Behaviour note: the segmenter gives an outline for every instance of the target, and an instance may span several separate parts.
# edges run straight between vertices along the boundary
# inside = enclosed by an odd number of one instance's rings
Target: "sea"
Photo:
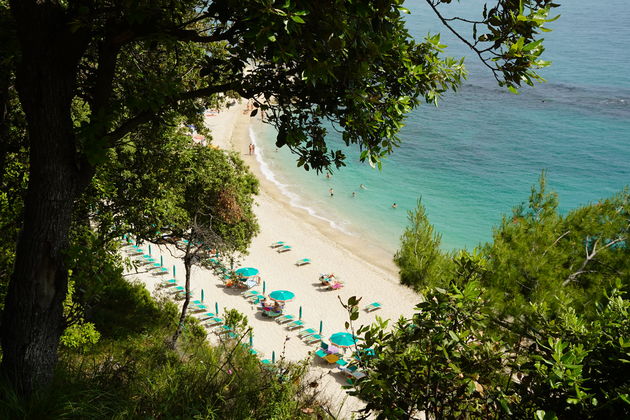
[[[539,72],[547,81],[532,88],[523,88],[517,96],[497,86],[492,74],[443,26],[424,2],[406,2],[411,14],[406,16],[409,31],[417,39],[439,32],[447,56],[464,57],[469,74],[459,91],[444,95],[437,107],[424,104],[410,114],[401,133],[402,146],[385,160],[380,171],[360,162],[357,150],[344,148],[339,136],[332,131],[328,137],[330,144],[343,149],[348,158],[346,167],[334,171],[330,177],[296,167],[296,157],[284,148],[277,149],[274,144],[275,131],[264,124],[253,124],[249,133],[257,148],[257,156],[265,176],[279,187],[290,203],[335,228],[356,237],[357,244],[370,240],[392,254],[398,249],[401,235],[408,223],[408,213],[421,201],[431,222],[441,237],[444,250],[470,249],[491,240],[493,230],[515,206],[526,201],[543,170],[546,174],[548,189],[557,192],[561,212],[611,196],[630,184],[630,26],[630,11],[626,0],[589,1],[577,0],[560,0],[561,6],[552,11],[561,18],[547,25],[553,31],[545,34],[543,59],[552,61],[552,65]],[[441,6],[445,15],[477,17],[483,8],[483,1],[470,0]]]

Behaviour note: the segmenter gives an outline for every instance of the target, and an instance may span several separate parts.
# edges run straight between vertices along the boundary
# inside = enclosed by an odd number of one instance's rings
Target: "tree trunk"
[[[171,346],[174,350],[177,341],[182,332],[185,321],[187,310],[190,300],[190,281],[192,262],[192,258],[188,255],[188,251],[190,247],[190,241],[187,247],[187,254],[184,259],[185,271],[185,298],[180,315],[180,319],[175,332],[172,338],[171,342]]]
[[[80,32],[71,32],[69,23],[61,6],[45,2],[15,1],[10,4],[19,30],[18,34],[21,51],[21,61],[16,72],[18,93],[27,118],[30,143],[30,175],[24,213],[24,224],[18,241],[14,271],[8,288],[2,320],[1,338],[3,350],[2,371],[20,393],[27,395],[51,380],[57,359],[57,349],[60,336],[63,331],[63,303],[67,290],[67,271],[64,260],[74,203],[91,178],[93,171],[79,156],[70,113],[78,62],[87,44],[80,39]]]

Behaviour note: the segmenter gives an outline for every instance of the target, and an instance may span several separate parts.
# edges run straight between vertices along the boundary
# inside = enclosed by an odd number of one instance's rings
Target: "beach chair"
[[[154,274],[157,275],[165,275],[169,274],[169,272],[167,268],[160,266],[160,268],[159,266]]]
[[[253,296],[257,295],[261,295],[260,294],[258,291],[254,290],[249,290],[247,291],[246,291],[241,294],[244,298],[248,299]]]
[[[302,328],[304,326],[304,322],[300,320],[297,320],[292,322],[286,327],[290,330],[294,330]]]
[[[328,345],[328,344],[323,341],[320,342],[320,348],[314,354],[320,358],[323,358],[329,354],[327,351],[329,346]]]
[[[336,363],[336,362],[340,360],[340,358],[338,354],[328,354],[322,358],[324,360],[330,364]]]
[[[253,295],[248,298],[248,301],[252,304],[257,305],[265,299],[263,295]]]
[[[377,302],[374,302],[370,304],[365,306],[364,309],[367,312],[371,312],[382,308],[382,307],[381,303]]]
[[[344,368],[350,364],[345,360],[343,358],[339,358],[335,363],[336,363],[337,367],[341,369]]]
[[[209,319],[217,317],[216,316],[215,314],[210,312],[207,312],[199,315],[201,316],[200,321],[202,322]]]
[[[232,329],[230,326],[226,325],[221,325],[217,327],[217,329],[213,332],[217,335],[221,335],[232,331]]]
[[[203,325],[206,327],[211,327],[219,325],[223,323],[224,322],[223,319],[216,317],[212,318],[211,318]]]
[[[285,245],[278,248],[277,247],[277,252],[280,253],[286,252],[292,250],[292,247],[288,245]]]
[[[303,338],[304,338],[310,335],[316,334],[316,331],[310,328],[303,330],[299,333],[298,332],[298,337]]]
[[[307,258],[306,258],[299,260],[294,264],[299,267],[300,266],[306,265],[311,263],[311,260]]]
[[[334,282],[329,283],[327,287],[330,290],[338,290],[344,287],[344,285],[342,282],[338,281],[334,281]]]
[[[161,285],[166,286],[175,286],[177,282],[176,279],[166,279],[168,280],[163,280],[161,283]]]
[[[295,316],[288,314],[284,315],[283,315],[277,318],[276,319],[277,322],[281,324],[282,324],[293,321],[295,320]]]
[[[277,248],[282,246],[285,245],[285,242],[281,241],[277,241],[279,242],[275,242],[270,245],[271,248]]]
[[[304,338],[304,342],[305,340],[306,344],[313,344],[318,342],[322,340],[323,337],[321,335],[317,334],[313,334],[305,337]]]

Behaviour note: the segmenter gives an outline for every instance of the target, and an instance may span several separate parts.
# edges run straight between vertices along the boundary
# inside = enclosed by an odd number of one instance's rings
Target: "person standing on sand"
[[[334,195],[334,191],[333,188],[330,188],[329,191],[331,197],[335,196]]]

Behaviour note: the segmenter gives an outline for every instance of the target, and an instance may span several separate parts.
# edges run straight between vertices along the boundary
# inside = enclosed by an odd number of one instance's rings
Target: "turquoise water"
[[[424,105],[411,114],[401,134],[403,145],[385,163],[381,172],[359,163],[356,151],[348,150],[348,166],[334,173],[331,179],[295,167],[295,158],[283,149],[276,151],[271,129],[256,125],[252,131],[268,175],[274,178],[294,205],[303,207],[332,225],[362,239],[375,240],[393,252],[406,223],[406,210],[413,209],[421,196],[430,219],[442,236],[444,249],[472,247],[491,238],[492,229],[512,207],[526,200],[541,171],[546,169],[549,187],[558,192],[562,211],[614,194],[630,183],[630,49],[630,9],[623,0],[593,2],[567,1],[557,11],[563,16],[550,27],[555,30],[546,35],[545,59],[553,61],[552,67],[541,72],[548,82],[514,95],[497,88],[492,76],[465,49],[438,25],[430,10],[420,2],[409,2],[412,13],[408,18],[410,31],[417,38],[428,32],[442,32],[448,55],[465,57],[470,76],[458,93],[446,95],[438,109]],[[483,3],[470,1],[450,9],[468,17]],[[332,134],[328,141],[341,147],[341,141]],[[329,196],[329,188],[334,188],[334,198]],[[395,201],[399,208],[390,208]]]

